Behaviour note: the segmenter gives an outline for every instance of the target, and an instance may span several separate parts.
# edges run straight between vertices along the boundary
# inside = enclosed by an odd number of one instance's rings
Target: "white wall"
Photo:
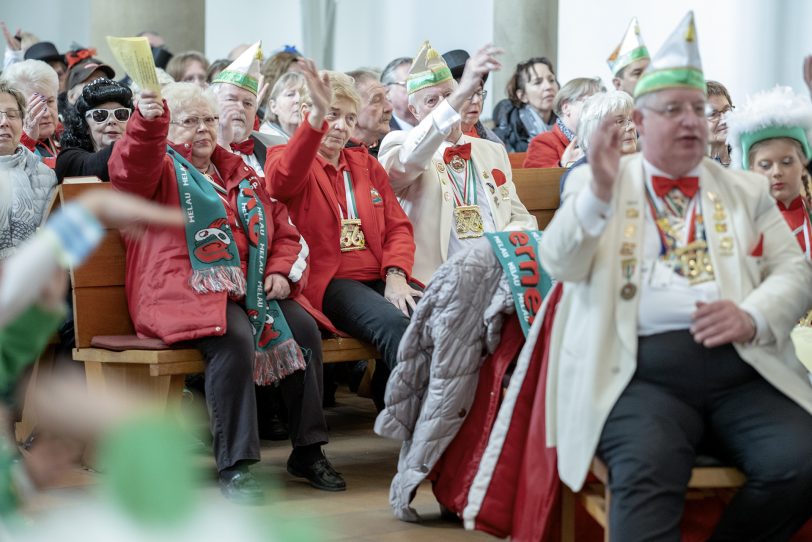
[[[91,0],[0,0],[0,20],[4,21],[12,34],[19,28],[33,33],[43,40],[53,42],[60,52],[67,50],[73,41],[84,46],[89,46],[90,28],[89,6]],[[0,50],[5,51],[6,44],[4,39],[0,39]]]
[[[261,38],[264,49],[267,53],[280,49],[287,44],[301,48],[302,38],[300,21],[301,17],[300,0],[206,0],[205,42],[205,54],[211,60],[226,58],[230,50],[242,43],[252,43]]]
[[[706,78],[718,80],[727,86],[735,103],[743,101],[746,95],[779,83],[793,86],[799,92],[807,92],[801,77],[802,57],[812,52],[812,34],[809,30],[809,23],[812,18],[812,3],[804,0],[674,0],[667,2],[653,2],[649,0],[616,0],[610,4],[593,0],[559,0],[559,55],[557,69],[562,83],[574,77],[598,75],[611,87],[611,75],[604,61],[620,40],[631,16],[638,15],[643,37],[651,53],[655,52],[688,10],[694,9],[701,55]]]

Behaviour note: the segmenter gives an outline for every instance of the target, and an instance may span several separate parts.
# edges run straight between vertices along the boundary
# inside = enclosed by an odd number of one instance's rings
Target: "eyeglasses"
[[[14,120],[20,120],[22,117],[22,112],[18,109],[11,109],[9,110],[0,110],[0,115],[5,115],[7,119],[11,121]]]
[[[170,124],[179,125],[187,129],[193,129],[198,127],[201,122],[208,128],[215,127],[219,121],[219,116],[207,116],[203,117],[191,116],[177,121],[171,121]]]
[[[114,109],[92,109],[87,111],[84,118],[90,118],[96,123],[103,123],[107,121],[111,112],[112,113],[116,121],[125,122],[131,117],[131,110],[128,108],[118,108]]]
[[[654,112],[669,119],[675,119],[681,116],[686,110],[696,117],[706,118],[706,104],[703,102],[694,104],[684,103],[669,103],[661,108],[656,108],[648,106],[642,106],[643,109],[646,109]]]
[[[617,128],[624,128],[624,129],[630,126],[634,125],[634,121],[630,118],[620,118],[622,119],[617,119],[613,122]]]
[[[475,97],[479,97],[479,98],[483,103],[489,93],[485,90],[480,90],[480,91],[473,93],[470,97],[466,98],[465,102],[473,102]]]
[[[715,122],[720,120],[720,118],[735,109],[735,107],[731,105],[721,110],[716,110],[709,104],[708,104],[705,111],[706,117],[710,120]]]

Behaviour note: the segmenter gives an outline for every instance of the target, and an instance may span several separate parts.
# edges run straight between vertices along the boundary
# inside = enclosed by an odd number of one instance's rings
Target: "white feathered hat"
[[[791,138],[799,142],[807,159],[812,158],[812,149],[809,144],[812,139],[812,104],[807,97],[796,94],[790,87],[777,86],[771,90],[760,92],[748,97],[745,105],[728,113],[725,119],[728,129],[727,142],[731,147],[731,165],[743,169],[749,169],[749,151],[754,144],[765,140],[779,138]]]

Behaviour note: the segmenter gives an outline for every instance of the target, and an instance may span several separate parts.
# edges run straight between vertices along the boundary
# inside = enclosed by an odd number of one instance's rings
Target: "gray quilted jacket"
[[[417,488],[441,456],[460,428],[473,401],[481,365],[487,353],[493,352],[498,345],[504,315],[515,312],[511,295],[500,265],[487,240],[483,238],[473,243],[471,249],[456,254],[437,270],[416,310],[400,344],[397,365],[390,376],[385,398],[386,407],[379,415],[375,424],[375,433],[403,441],[396,474],[390,487],[390,503],[397,518],[406,521],[419,521],[419,516],[409,505]]]

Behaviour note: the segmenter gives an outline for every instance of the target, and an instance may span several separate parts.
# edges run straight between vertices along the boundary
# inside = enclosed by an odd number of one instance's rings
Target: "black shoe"
[[[305,478],[308,480],[311,486],[320,490],[337,492],[346,490],[346,484],[341,474],[337,472],[323,454],[310,464],[303,462],[297,458],[295,454],[291,454],[287,462],[287,472],[294,477]]]
[[[285,441],[289,439],[289,434],[285,426],[278,416],[272,416],[265,424],[260,424],[259,433],[260,439],[274,441]]]
[[[229,500],[235,503],[243,505],[260,505],[265,503],[265,495],[263,490],[250,471],[245,470],[243,471],[236,471],[232,475],[224,477],[221,475],[219,479],[219,484],[222,494]]]

